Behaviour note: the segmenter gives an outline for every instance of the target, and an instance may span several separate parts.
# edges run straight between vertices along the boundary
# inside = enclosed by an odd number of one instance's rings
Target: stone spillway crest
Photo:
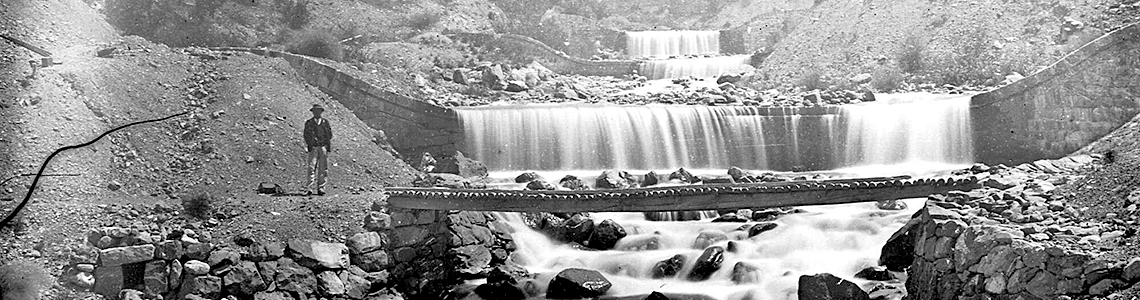
[[[484,211],[531,212],[637,212],[753,208],[836,204],[921,197],[955,190],[964,191],[979,187],[977,176],[932,178],[870,178],[739,184],[708,184],[626,189],[575,191],[476,190],[466,189],[410,188],[389,188],[389,204],[396,207],[410,209]]]

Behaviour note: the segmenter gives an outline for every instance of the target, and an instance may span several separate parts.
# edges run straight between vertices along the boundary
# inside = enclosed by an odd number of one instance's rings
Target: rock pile
[[[361,299],[387,285],[388,272],[380,267],[388,265],[386,255],[374,255],[388,240],[373,233],[364,233],[353,237],[348,245],[308,240],[292,240],[287,243],[259,242],[247,236],[235,238],[233,246],[222,246],[200,240],[193,230],[182,230],[163,237],[154,237],[145,232],[116,227],[89,230],[86,244],[73,249],[69,266],[63,277],[78,288],[91,290],[112,299],[132,300],[145,298],[188,299],[219,299],[227,297],[266,299],[305,299],[317,297],[341,297],[347,299]]]
[[[985,187],[968,192],[955,192],[931,196],[926,205],[913,219],[891,237],[883,248],[879,263],[894,271],[908,270],[909,276],[907,281],[908,299],[956,299],[960,296],[1019,297],[1030,299],[1052,299],[1069,295],[1088,295],[1103,296],[1139,281],[1140,260],[1114,261],[1099,258],[1100,251],[1117,247],[1115,241],[1128,233],[1125,221],[1119,219],[1104,223],[1084,221],[1079,218],[1079,209],[1068,204],[1064,196],[1054,192],[1056,187],[1069,181],[1069,172],[1093,161],[1092,157],[1078,156],[1049,161],[1040,161],[1011,168],[976,165],[967,171],[986,178],[983,182]]]

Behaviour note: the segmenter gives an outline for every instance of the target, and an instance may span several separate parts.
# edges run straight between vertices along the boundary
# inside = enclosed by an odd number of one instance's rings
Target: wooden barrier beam
[[[956,190],[970,190],[979,187],[977,177],[933,178],[860,181],[856,179],[747,184],[692,185],[614,190],[557,191],[487,190],[421,188],[390,188],[388,203],[394,207],[410,209],[479,211],[541,212],[638,212],[756,208],[837,204],[922,197],[932,194]]]

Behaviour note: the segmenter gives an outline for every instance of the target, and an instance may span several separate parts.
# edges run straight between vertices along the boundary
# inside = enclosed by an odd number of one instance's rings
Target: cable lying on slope
[[[39,181],[44,175],[43,173],[50,162],[54,157],[64,151],[88,146],[115,132],[132,126],[155,122],[159,122],[187,114],[188,111],[156,119],[144,120],[122,125],[105,132],[92,140],[80,144],[67,146],[57,149],[49,155],[41,165],[26,193],[24,198],[0,223],[0,228],[7,226],[29,202],[34,192]]]

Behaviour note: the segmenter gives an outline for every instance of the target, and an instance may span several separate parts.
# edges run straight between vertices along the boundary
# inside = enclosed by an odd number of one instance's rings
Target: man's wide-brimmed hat
[[[322,113],[325,109],[319,104],[314,104],[310,110],[311,111],[315,112],[318,111],[322,111]]]

